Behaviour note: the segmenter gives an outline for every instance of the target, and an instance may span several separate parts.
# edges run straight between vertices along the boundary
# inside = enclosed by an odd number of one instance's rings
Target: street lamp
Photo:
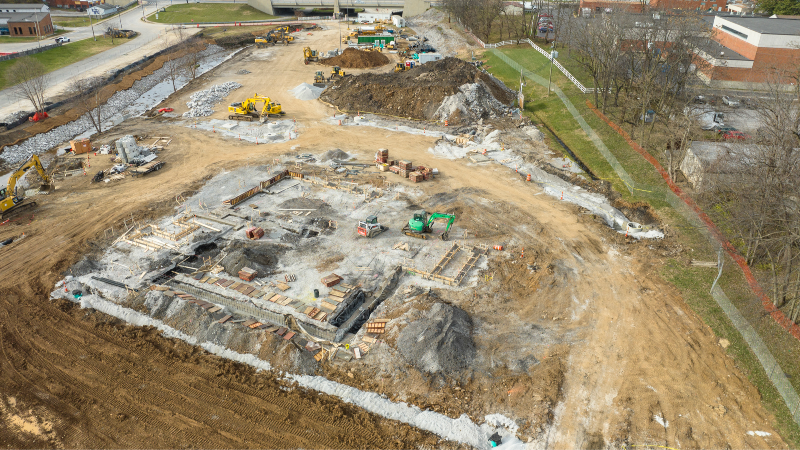
[[[89,15],[90,22],[90,26],[92,31],[94,41],[97,41],[96,36],[94,32],[93,27],[92,17],[91,10],[90,11],[88,15]]]
[[[552,71],[553,63],[554,59],[558,57],[558,53],[555,49],[555,42],[554,40],[551,46],[550,59],[549,81],[548,79],[548,91],[547,96],[549,97],[551,86],[552,75]]]

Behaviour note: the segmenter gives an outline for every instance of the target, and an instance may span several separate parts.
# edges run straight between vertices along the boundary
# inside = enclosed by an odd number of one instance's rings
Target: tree
[[[768,14],[787,15],[800,15],[800,2],[797,0],[760,0],[756,2],[758,11]]]
[[[7,81],[13,86],[12,89],[15,96],[21,99],[29,101],[37,112],[44,112],[45,92],[50,85],[50,78],[44,65],[39,61],[29,56],[25,56],[18,59],[13,65],[7,73]]]
[[[75,79],[70,85],[69,90],[74,96],[74,101],[73,106],[77,108],[81,113],[86,115],[90,120],[97,133],[102,133],[102,126],[103,120],[107,118],[105,111],[105,105],[100,95],[100,91],[103,86],[102,79],[98,78],[84,78],[82,79]]]
[[[105,34],[111,37],[112,46],[114,43],[114,39],[116,32],[115,28],[111,25],[110,24],[106,27],[105,32]]]
[[[786,90],[783,81],[791,75],[775,71],[770,82],[768,94],[757,97],[755,110],[762,124],[752,144],[731,144],[729,152],[720,159],[719,167],[715,167],[716,175],[705,202],[723,212],[732,242],[737,243],[749,264],[765,267],[770,279],[770,295],[775,306],[784,309],[788,317],[796,323],[800,317],[800,187],[796,181],[800,173],[800,92],[795,84],[794,90]]]

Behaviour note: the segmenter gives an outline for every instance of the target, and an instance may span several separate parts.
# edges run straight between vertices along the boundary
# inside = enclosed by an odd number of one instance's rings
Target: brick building
[[[712,11],[725,11],[727,8],[727,0],[653,0],[631,1],[601,0],[581,0],[580,5],[581,9],[587,13],[598,13],[620,11],[624,11],[637,13],[641,13],[648,9],[661,10],[689,10]]]
[[[0,12],[0,35],[19,36],[46,36],[55,33],[49,12]]]
[[[716,16],[713,22],[712,40],[698,53],[697,66],[701,76],[714,86],[746,89],[768,81],[775,69],[797,71],[800,66],[800,20],[792,19],[749,17],[726,17]],[[788,78],[780,81],[786,83],[792,82]]]
[[[651,0],[649,6],[652,8],[668,10],[687,10],[710,11],[718,12],[727,10],[727,0]]]

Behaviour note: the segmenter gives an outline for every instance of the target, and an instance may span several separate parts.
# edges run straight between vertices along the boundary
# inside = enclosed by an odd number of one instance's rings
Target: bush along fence
[[[653,166],[666,182],[675,198],[683,202],[684,208],[680,208],[675,202],[671,202],[678,212],[692,222],[696,222],[693,218],[698,218],[710,239],[721,246],[742,271],[752,292],[760,299],[764,308],[774,320],[796,338],[800,340],[800,326],[790,321],[783,312],[776,308],[757,281],[745,260],[706,213],[695,203],[693,199],[672,181],[666,171],[654,157],[630,137],[630,135],[596,108],[591,102],[587,101],[587,106],[600,118],[626,140],[630,146]],[[782,370],[777,370],[779,364],[755,330],[727,297],[721,287],[715,282],[711,292],[712,296],[736,328],[758,359],[770,381],[779,393],[790,412],[795,423],[800,424],[800,397]]]
[[[534,49],[550,60],[550,52],[540,47],[529,39],[513,40],[508,40],[492,44],[487,44],[470,32],[466,31],[468,35],[474,39],[483,49],[491,49],[506,45],[516,45],[524,42],[529,44]],[[553,65],[567,77],[583,94],[595,93],[595,88],[587,88],[556,60],[552,59]]]

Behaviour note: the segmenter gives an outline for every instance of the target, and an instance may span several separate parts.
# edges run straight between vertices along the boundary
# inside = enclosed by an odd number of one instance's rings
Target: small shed
[[[392,15],[391,18],[392,22],[395,27],[401,28],[406,26],[406,20],[401,16],[396,15]]]
[[[106,4],[97,4],[90,7],[86,10],[90,18],[95,19],[101,19],[112,16],[114,14],[118,11],[117,7],[112,5]]]

